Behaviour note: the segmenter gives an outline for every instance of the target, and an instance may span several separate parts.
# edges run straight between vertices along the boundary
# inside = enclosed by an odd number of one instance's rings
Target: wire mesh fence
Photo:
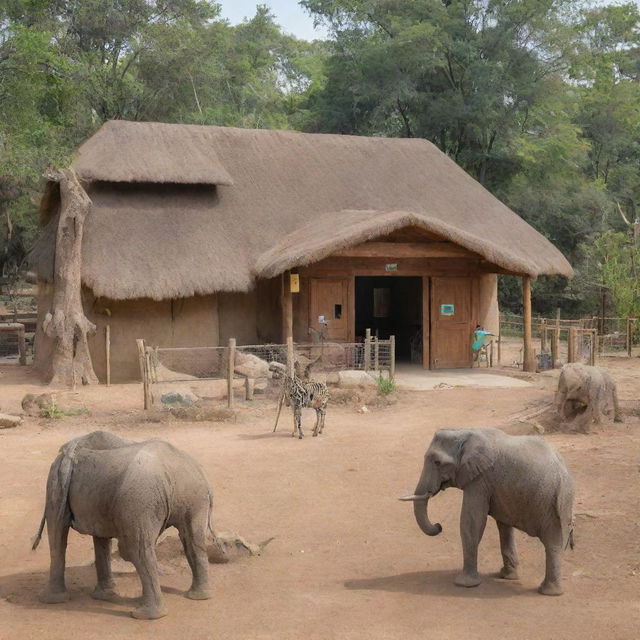
[[[254,389],[262,390],[269,385],[270,374],[269,365],[274,362],[293,367],[293,362],[298,362],[304,370],[309,364],[312,375],[355,369],[380,373],[386,371],[389,377],[393,377],[395,370],[395,339],[383,340],[368,335],[364,342],[351,343],[269,344],[236,346],[235,340],[230,340],[228,346],[204,347],[172,347],[146,346],[142,340],[138,341],[140,364],[146,408],[158,403],[164,393],[168,393],[180,383],[201,397],[209,396],[226,397],[231,406],[235,392],[243,392],[246,399],[253,399]]]

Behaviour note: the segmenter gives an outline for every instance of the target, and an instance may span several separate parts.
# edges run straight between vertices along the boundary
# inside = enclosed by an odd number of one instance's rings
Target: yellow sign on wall
[[[300,291],[300,287],[299,274],[292,274],[294,273],[290,274],[290,291],[293,293],[297,293]]]

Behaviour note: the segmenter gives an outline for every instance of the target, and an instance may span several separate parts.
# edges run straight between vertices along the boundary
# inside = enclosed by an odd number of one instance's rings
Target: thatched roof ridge
[[[233,180],[217,156],[215,149],[215,140],[210,127],[193,125],[178,125],[159,123],[142,123],[123,121],[108,121],[90,138],[79,147],[72,166],[80,178],[86,181],[139,182],[231,185]]]
[[[509,271],[537,276],[556,272],[558,265],[546,260],[544,255],[538,260],[524,259],[516,253],[486,240],[427,215],[402,211],[347,210],[325,214],[285,236],[281,241],[261,255],[256,262],[254,270],[257,277],[268,278],[273,277],[291,268],[315,263],[335,252],[367,241],[406,227],[417,227],[437,235],[443,240],[452,242],[478,254],[490,262]],[[549,242],[540,235],[536,242],[543,250]],[[571,276],[573,272],[567,261],[563,275]]]
[[[98,295],[116,299],[144,298],[167,299],[224,291],[246,291],[254,286],[256,275],[264,277],[323,258],[328,253],[412,224],[464,246],[509,271],[531,275],[572,275],[571,267],[556,248],[430,143],[420,139],[392,139],[276,131],[127,122],[109,122],[83,146],[74,166],[79,171],[94,205],[84,225],[82,281]],[[107,152],[118,158],[112,142],[126,134],[139,141],[152,139],[157,131],[177,145],[183,136],[188,149],[200,135],[202,148],[215,153],[214,169],[219,163],[234,180],[231,186],[197,183],[203,178],[197,166],[192,170],[182,156],[165,156],[151,185],[149,166],[135,159],[148,157],[158,145],[151,142],[137,154],[127,152],[125,165],[137,176],[132,184],[99,178]],[[54,233],[48,228],[37,245],[32,263],[43,280],[52,278]],[[51,204],[43,214],[45,224],[57,211]]]

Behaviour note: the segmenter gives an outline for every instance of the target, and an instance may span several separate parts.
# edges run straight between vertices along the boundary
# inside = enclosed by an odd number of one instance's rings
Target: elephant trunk
[[[439,534],[442,530],[442,526],[438,523],[432,524],[428,517],[428,498],[426,497],[423,499],[419,498],[414,500],[414,515],[417,523],[420,528],[426,535],[435,536]]]

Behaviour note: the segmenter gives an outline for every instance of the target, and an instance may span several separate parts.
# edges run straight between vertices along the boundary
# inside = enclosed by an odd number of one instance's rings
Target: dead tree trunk
[[[74,386],[79,380],[83,384],[96,384],[98,381],[94,371],[88,346],[87,335],[92,334],[97,329],[84,315],[81,296],[81,272],[82,256],[81,251],[84,221],[90,209],[91,201],[79,182],[74,171],[67,169],[60,174],[61,210],[57,233],[54,272],[54,289],[51,311],[47,313],[43,323],[43,332],[54,340],[51,384],[63,386]]]

